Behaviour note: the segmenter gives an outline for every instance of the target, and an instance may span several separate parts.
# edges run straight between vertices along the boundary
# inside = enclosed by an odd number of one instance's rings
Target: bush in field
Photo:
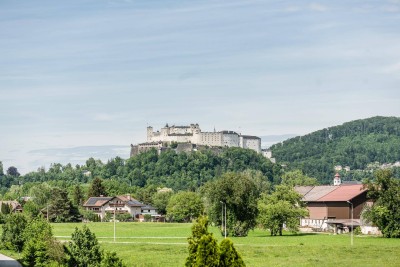
[[[69,263],[73,266],[96,266],[100,265],[102,258],[100,246],[94,233],[93,234],[87,226],[83,226],[82,231],[75,227],[75,231],[72,234],[71,242],[69,243],[67,252],[69,256]]]
[[[212,266],[219,267],[232,266],[241,267],[245,265],[241,257],[237,252],[229,238],[222,241],[220,247],[211,233],[208,232],[208,221],[207,217],[199,217],[193,225],[192,228],[192,236],[188,238],[189,248],[188,246],[189,254],[184,265],[188,267]]]
[[[221,242],[220,247],[220,252],[219,267],[240,267],[245,266],[245,265],[239,253],[238,253],[233,245],[233,242],[229,239],[225,239]]]
[[[125,266],[122,261],[123,260],[119,259],[115,252],[104,252],[100,267],[123,267]]]
[[[82,216],[83,220],[85,221],[96,222],[100,222],[101,220],[101,218],[95,213],[91,211],[85,210],[81,210],[79,211]]]
[[[124,213],[122,214],[118,214],[116,215],[116,219],[117,221],[126,222],[131,220],[132,218],[132,216],[128,213]]]
[[[123,267],[125,266],[121,260],[117,256],[115,252],[103,252],[100,248],[100,246],[96,237],[90,230],[87,226],[83,226],[82,230],[80,230],[77,227],[72,235],[71,241],[66,248],[68,256],[67,262],[69,266],[74,266],[115,267]]]
[[[145,214],[144,217],[144,221],[146,222],[150,222],[152,218],[150,214]]]

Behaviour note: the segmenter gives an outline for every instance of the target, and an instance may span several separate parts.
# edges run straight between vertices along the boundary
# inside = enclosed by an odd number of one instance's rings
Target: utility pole
[[[226,203],[222,201],[219,202],[223,204],[222,209],[222,213],[221,218],[224,231],[224,237],[226,240],[226,232],[227,234],[226,229]]]
[[[351,206],[351,246],[353,246],[354,232],[354,217],[353,213],[354,215],[354,210],[353,203],[349,201],[346,202],[349,203]]]

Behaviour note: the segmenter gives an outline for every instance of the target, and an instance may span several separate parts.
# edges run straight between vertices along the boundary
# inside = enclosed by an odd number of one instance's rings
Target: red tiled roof
[[[354,198],[367,190],[363,188],[363,185],[341,185],[336,187],[338,188],[330,192],[322,197],[317,200],[319,201],[348,201]]]

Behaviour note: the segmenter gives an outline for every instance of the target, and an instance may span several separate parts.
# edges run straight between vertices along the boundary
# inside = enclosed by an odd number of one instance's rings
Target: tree
[[[111,252],[105,251],[103,254],[101,263],[100,267],[123,267],[125,266],[122,261],[117,255],[115,252]]]
[[[191,231],[192,229],[192,235],[188,238],[189,248],[188,246],[189,254],[184,265],[188,267],[205,266],[209,265],[197,265],[201,262],[205,262],[206,254],[208,254],[212,257],[210,258],[215,258],[216,253],[214,252],[218,249],[218,245],[215,240],[213,240],[212,234],[208,232],[208,224],[209,222],[207,217],[202,216],[198,218],[192,226]],[[198,250],[201,238],[203,237],[208,237],[207,240],[212,244],[207,248],[209,249],[205,248],[206,239],[202,239],[203,247],[202,256],[203,260],[198,260],[199,255]],[[204,250],[207,249],[207,251]]]
[[[300,219],[308,214],[305,204],[301,201],[302,196],[289,186],[281,185],[276,187],[275,192],[269,195],[263,194],[261,199],[258,201],[259,215],[258,220],[262,227],[270,230],[272,236],[278,235],[282,235],[283,225],[285,224],[288,229],[293,232],[297,232]]]
[[[229,239],[223,239],[220,245],[220,254],[219,267],[241,267],[245,266],[240,254],[237,251],[234,246],[232,241]]]
[[[257,207],[257,201],[261,192],[250,175],[250,173],[233,173],[232,172],[223,174],[220,178],[205,185],[203,191],[207,200],[208,212],[211,221],[220,226],[223,224],[221,217],[222,209],[224,209],[226,204],[227,216],[227,235],[236,236],[246,236],[249,230],[254,228],[256,224],[256,220],[258,212]]]
[[[77,227],[72,235],[71,242],[69,242],[66,248],[66,252],[68,255],[67,263],[68,261],[68,266],[85,266],[90,267],[94,266],[101,267],[125,267],[121,259],[118,258],[115,252],[105,252],[101,250],[96,237],[94,233],[91,232],[89,228],[85,225],[80,231]]]
[[[166,214],[168,202],[171,197],[173,194],[173,192],[171,191],[168,191],[164,192],[158,192],[152,195],[152,205],[157,209],[158,213],[164,215]]]
[[[284,173],[282,176],[281,184],[287,185],[290,186],[313,186],[318,184],[318,183],[317,179],[309,177],[303,174],[304,173],[300,170],[295,170]]]
[[[78,210],[71,202],[68,197],[67,192],[59,188],[53,188],[52,191],[52,199],[51,199],[48,207],[49,219],[53,222],[69,222],[78,221],[80,216]]]
[[[0,177],[4,175],[3,164],[1,160],[0,163]]]
[[[184,266],[191,267],[200,267],[205,266],[226,267],[231,266],[238,267],[243,267],[245,265],[241,257],[237,252],[232,243],[229,239],[224,239],[219,246],[216,240],[213,236],[213,234],[208,232],[208,224],[209,222],[207,217],[202,216],[196,220],[192,227],[192,235],[188,238],[189,248],[188,246],[189,253]]]
[[[40,183],[42,184],[38,184],[32,187],[29,191],[30,196],[32,196],[32,201],[40,207],[42,208],[45,207],[52,195],[52,187],[47,183]]]
[[[51,225],[45,220],[40,217],[29,222],[23,234],[26,241],[23,250],[22,255],[22,259],[26,266],[48,266],[54,263],[61,263],[65,257],[62,244],[55,239],[52,233]]]
[[[376,171],[376,177],[375,181],[367,181],[366,186],[368,189],[368,196],[374,200],[374,205],[363,214],[366,219],[376,225],[381,231],[384,237],[393,238],[400,238],[400,180],[394,179],[392,171],[388,169],[385,169]]]
[[[2,202],[1,205],[1,213],[4,214],[9,214],[11,213],[11,209],[10,205],[4,202]]]
[[[5,223],[2,227],[3,230],[1,238],[1,242],[7,249],[11,249],[21,253],[25,240],[23,236],[23,233],[27,224],[27,220],[26,220],[25,216],[19,213],[13,213],[15,214],[10,214],[7,218]]]
[[[81,230],[75,227],[75,231],[72,233],[71,242],[68,243],[67,253],[69,256],[69,264],[72,266],[99,266],[102,260],[102,254],[95,234],[91,232],[89,228],[85,224]]]
[[[7,175],[15,177],[19,177],[20,175],[20,173],[18,171],[16,167],[12,166],[10,166],[7,170]]]
[[[81,206],[83,204],[84,200],[84,194],[81,186],[80,185],[76,185],[74,188],[73,195],[73,204],[76,206]]]
[[[175,221],[182,222],[189,222],[202,214],[204,208],[203,203],[200,197],[197,193],[191,192],[179,192],[171,197],[168,203],[167,210],[167,216]]]
[[[106,196],[107,194],[107,193],[103,184],[103,180],[97,177],[93,180],[88,192],[88,197],[95,197]]]

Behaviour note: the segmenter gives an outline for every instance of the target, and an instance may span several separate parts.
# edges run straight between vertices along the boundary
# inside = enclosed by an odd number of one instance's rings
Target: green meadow
[[[354,246],[350,246],[350,236],[346,234],[341,235],[319,234],[305,234],[293,235],[286,232],[284,236],[271,237],[267,231],[256,229],[246,237],[231,238],[248,266],[360,266],[400,266],[400,239],[387,239],[378,237],[362,236],[354,236]],[[114,223],[90,223],[86,224],[96,235],[103,248],[110,251],[115,251],[125,262],[129,266],[183,266],[187,255],[187,238],[190,234],[191,224],[165,223],[116,223],[116,242],[114,242]],[[83,223],[67,223],[63,224],[53,224],[54,235],[60,240],[67,241],[76,227],[82,227]],[[208,228],[220,242],[223,238],[217,227]]]

